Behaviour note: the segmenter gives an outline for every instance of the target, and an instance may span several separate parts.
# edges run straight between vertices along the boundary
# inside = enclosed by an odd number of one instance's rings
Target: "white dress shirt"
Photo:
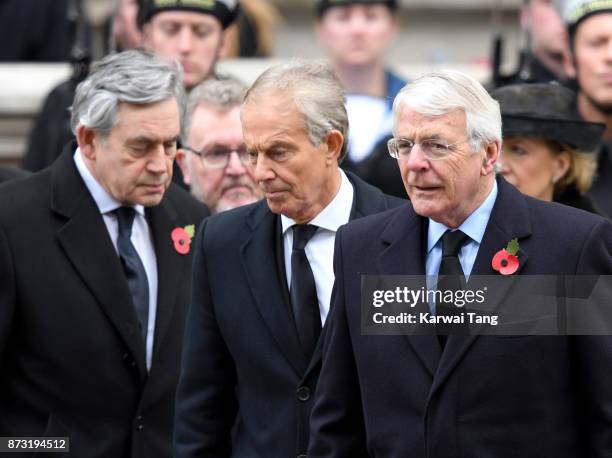
[[[329,312],[332,288],[334,280],[333,265],[334,243],[336,232],[340,226],[348,222],[352,208],[354,192],[353,187],[344,173],[341,169],[341,185],[336,195],[328,205],[309,223],[319,228],[307,244],[305,248],[305,252],[311,267],[314,276],[322,326],[324,324]],[[293,230],[288,230],[294,225],[295,221],[281,214],[285,266],[289,289],[291,285],[291,258],[293,239]]]
[[[483,202],[457,229],[466,234],[469,238],[461,248],[458,257],[461,266],[467,281],[468,281],[493,208],[498,194],[497,184],[495,180],[492,189],[487,197]],[[429,290],[435,290],[437,283],[438,271],[440,267],[442,256],[442,244],[441,239],[444,234],[449,228],[442,224],[435,221],[430,218],[428,228],[428,242],[426,264],[427,285]],[[433,314],[435,306],[432,301],[429,305]]]
[[[149,290],[149,303],[148,324],[146,344],[146,365],[147,369],[151,368],[155,326],[158,282],[157,262],[151,232],[145,217],[144,206],[135,204],[134,209],[136,213],[132,228],[131,241],[143,263],[147,277]],[[73,157],[77,168],[77,169],[101,213],[108,232],[117,253],[118,225],[116,215],[112,212],[123,205],[116,201],[95,179],[85,164],[78,147]]]

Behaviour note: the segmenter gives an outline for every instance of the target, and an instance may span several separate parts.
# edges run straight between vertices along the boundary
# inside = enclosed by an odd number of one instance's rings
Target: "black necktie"
[[[141,329],[142,335],[146,343],[146,338],[148,325],[149,293],[148,282],[146,273],[143,263],[131,241],[132,226],[135,216],[135,210],[130,207],[121,207],[115,210],[118,223],[118,230],[117,245],[119,256],[122,262],[128,285],[133,301],[136,313]]]
[[[465,288],[465,277],[459,259],[459,253],[462,247],[469,238],[466,234],[459,230],[453,231],[447,230],[442,237],[442,257],[438,274],[438,283],[437,288],[444,295],[445,290],[454,292]],[[443,349],[447,339],[447,334],[457,330],[457,326],[443,324],[437,327],[439,340]],[[436,304],[436,314],[440,316],[443,315],[456,315],[461,312],[452,304]]]
[[[300,341],[307,359],[311,358],[321,331],[320,314],[314,277],[305,252],[305,246],[318,228],[312,225],[293,225],[293,243],[291,259],[291,278],[290,297]]]

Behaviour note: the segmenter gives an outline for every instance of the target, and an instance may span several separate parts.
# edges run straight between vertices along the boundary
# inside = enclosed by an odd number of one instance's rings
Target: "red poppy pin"
[[[518,240],[515,238],[508,242],[508,244],[506,248],[499,251],[495,254],[492,260],[492,267],[494,270],[499,272],[503,275],[511,275],[515,273],[519,266],[518,254],[519,248]]]
[[[190,245],[193,237],[195,233],[195,225],[190,225],[183,227],[178,227],[174,229],[171,234],[171,237],[174,243],[174,247],[176,251],[180,254],[185,255],[189,253],[190,249]]]

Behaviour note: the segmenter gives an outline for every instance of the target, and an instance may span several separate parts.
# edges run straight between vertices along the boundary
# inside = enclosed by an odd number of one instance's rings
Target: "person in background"
[[[602,123],[606,126],[599,149],[596,178],[588,194],[601,213],[612,219],[612,45],[612,0],[566,0],[563,6],[563,17],[567,25],[569,40],[569,51],[564,62],[569,76],[576,79],[578,85],[577,108],[582,118],[588,121]]]
[[[346,90],[347,110],[351,127],[348,136],[348,153],[341,166],[389,194],[406,197],[396,164],[388,158],[386,143],[391,134],[392,124],[392,102],[396,95],[405,84],[404,80],[385,66],[385,54],[393,42],[399,30],[398,20],[396,16],[397,4],[396,0],[315,0],[316,15],[315,32],[317,39],[326,51],[333,69]]]
[[[499,87],[512,84],[527,83],[544,83],[554,81],[567,83],[567,76],[563,63],[563,59],[567,49],[566,32],[563,21],[555,5],[553,0],[523,0],[520,12],[520,24],[525,37],[527,48],[522,54],[518,70],[514,73],[502,76],[495,83],[495,87]]]
[[[70,57],[70,26],[68,16],[68,9],[70,2],[75,0],[1,0],[0,5],[0,62],[67,62]]]
[[[581,119],[575,108],[575,93],[557,83],[535,83],[512,85],[495,90],[491,94],[501,105],[503,134],[504,138],[499,170],[509,183],[515,186],[523,193],[542,200],[558,202],[592,212],[597,212],[590,199],[585,195],[592,183],[596,167],[596,153],[605,125],[588,122]]]
[[[232,58],[255,57],[272,57],[276,37],[275,32],[282,18],[280,13],[275,6],[266,0],[240,0],[240,8],[237,19],[228,29],[226,33],[226,50],[225,57]]]
[[[177,162],[181,169],[185,184],[189,186],[192,194],[207,205],[212,212],[216,213],[254,202],[263,197],[248,166],[248,154],[244,143],[240,118],[240,108],[247,87],[237,79],[229,77],[221,80],[210,79],[201,83],[192,90],[189,96],[185,132],[181,148],[177,153]]]
[[[119,51],[132,49],[140,47],[142,43],[142,32],[139,28],[137,19],[141,4],[143,0],[114,0],[115,4],[114,8],[115,12],[112,19],[111,30],[111,37],[112,43],[111,48]]]
[[[216,62],[220,58],[224,45],[224,31],[235,20],[238,10],[238,0],[217,0],[190,2],[179,0],[145,0],[139,14],[139,23],[142,29],[145,47],[168,61],[179,61],[182,67],[185,88],[188,92],[199,83],[214,75]]]

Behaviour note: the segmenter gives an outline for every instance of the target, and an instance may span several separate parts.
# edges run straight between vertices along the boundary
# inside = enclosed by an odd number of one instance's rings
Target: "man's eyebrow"
[[[127,140],[128,143],[147,144],[151,144],[160,141],[164,143],[178,142],[180,138],[179,134],[167,139],[158,139],[145,136],[139,136],[131,138]]]

